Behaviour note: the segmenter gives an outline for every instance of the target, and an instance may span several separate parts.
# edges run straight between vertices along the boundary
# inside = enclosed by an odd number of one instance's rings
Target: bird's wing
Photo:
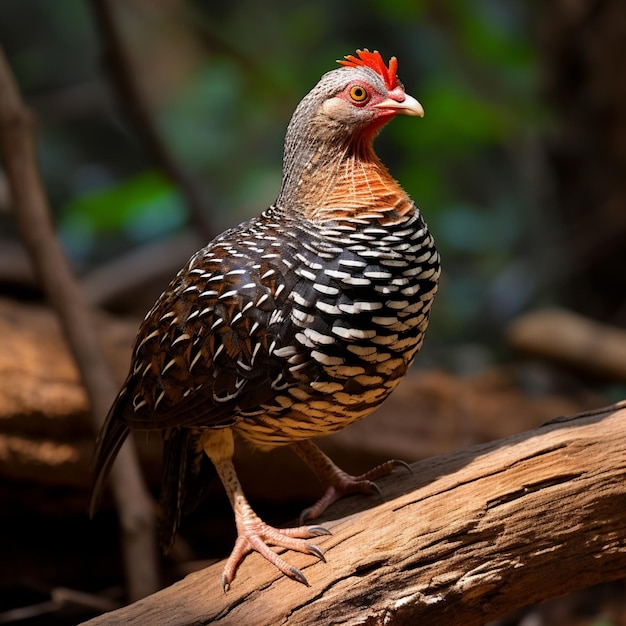
[[[289,274],[276,258],[264,259],[226,248],[213,245],[198,253],[174,280],[146,317],[140,329],[133,353],[131,372],[110,413],[134,429],[164,429],[172,427],[206,427],[227,425],[235,422],[239,411],[249,411],[274,394],[271,383],[284,365],[279,358],[272,357],[273,351],[291,340],[293,331],[289,316],[287,295],[291,289]]]

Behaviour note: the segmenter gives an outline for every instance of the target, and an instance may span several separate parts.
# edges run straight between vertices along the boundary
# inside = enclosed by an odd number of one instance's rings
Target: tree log
[[[544,361],[553,362],[591,375],[597,378],[626,382],[626,329],[603,324],[568,310],[557,308],[550,308],[530,312],[514,320],[507,330],[507,340],[512,347],[523,353],[534,356]]]
[[[191,574],[176,584],[131,605],[88,621],[88,625],[143,624],[185,626],[194,624],[317,625],[482,624],[518,608],[588,586],[626,576],[626,403],[555,420],[528,432],[414,464],[413,475],[398,472],[379,483],[387,502],[368,510],[358,509],[372,504],[369,498],[357,497],[344,500],[329,509],[328,516],[339,519],[324,522],[333,536],[316,540],[326,553],[327,564],[301,554],[287,553],[288,561],[303,570],[311,586],[305,587],[286,578],[255,553],[246,558],[228,594],[219,585],[223,562]]]

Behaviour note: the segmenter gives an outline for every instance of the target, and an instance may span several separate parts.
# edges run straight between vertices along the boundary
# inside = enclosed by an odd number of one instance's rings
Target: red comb
[[[344,59],[336,61],[341,65],[349,67],[368,67],[372,69],[382,77],[388,90],[394,89],[398,84],[396,75],[398,63],[396,57],[391,57],[389,61],[389,67],[386,66],[382,57],[378,51],[371,52],[366,49],[356,51],[357,56],[351,55],[347,55]]]

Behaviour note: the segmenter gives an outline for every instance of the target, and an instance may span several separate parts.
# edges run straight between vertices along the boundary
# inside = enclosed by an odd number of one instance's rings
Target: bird
[[[305,575],[275,551],[281,547],[326,561],[323,551],[309,539],[330,534],[323,526],[304,524],[322,514],[330,504],[346,494],[377,491],[374,481],[402,463],[392,460],[356,477],[342,470],[311,440],[345,428],[378,408],[404,377],[422,344],[440,274],[440,257],[420,210],[375,154],[372,143],[382,128],[397,115],[424,117],[422,105],[406,92],[397,75],[398,60],[392,56],[387,64],[379,52],[360,49],[338,61],[340,67],[327,72],[297,106],[286,130],[281,183],[276,201],[256,217],[222,233],[191,257],[145,316],[135,340],[129,373],[97,437],[90,512],[93,516],[108,473],[123,442],[131,431],[159,431],[164,441],[159,524],[160,541],[165,548],[171,547],[184,509],[200,497],[211,465],[218,473],[234,513],[237,537],[220,579],[225,592],[229,590],[238,568],[250,552],[257,552],[289,578],[309,586]],[[263,451],[287,445],[311,468],[324,487],[322,498],[302,513],[299,527],[277,528],[265,523],[249,505],[233,464],[235,438]]]

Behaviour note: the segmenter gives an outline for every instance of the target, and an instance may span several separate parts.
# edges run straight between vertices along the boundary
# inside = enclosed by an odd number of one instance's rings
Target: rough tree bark
[[[594,584],[626,577],[626,402],[616,406],[554,420],[535,430],[412,465],[414,475],[397,473],[379,483],[388,502],[361,512],[355,508],[372,502],[365,498],[346,499],[328,510],[331,517],[345,516],[325,524],[334,534],[318,543],[326,552],[327,564],[305,555],[288,553],[289,561],[304,571],[311,585],[310,589],[286,579],[255,553],[246,559],[227,595],[220,586],[221,562],[195,573],[172,586],[134,604],[86,622],[89,626],[124,624],[183,626],[195,624],[314,625],[482,624],[515,609]]]

